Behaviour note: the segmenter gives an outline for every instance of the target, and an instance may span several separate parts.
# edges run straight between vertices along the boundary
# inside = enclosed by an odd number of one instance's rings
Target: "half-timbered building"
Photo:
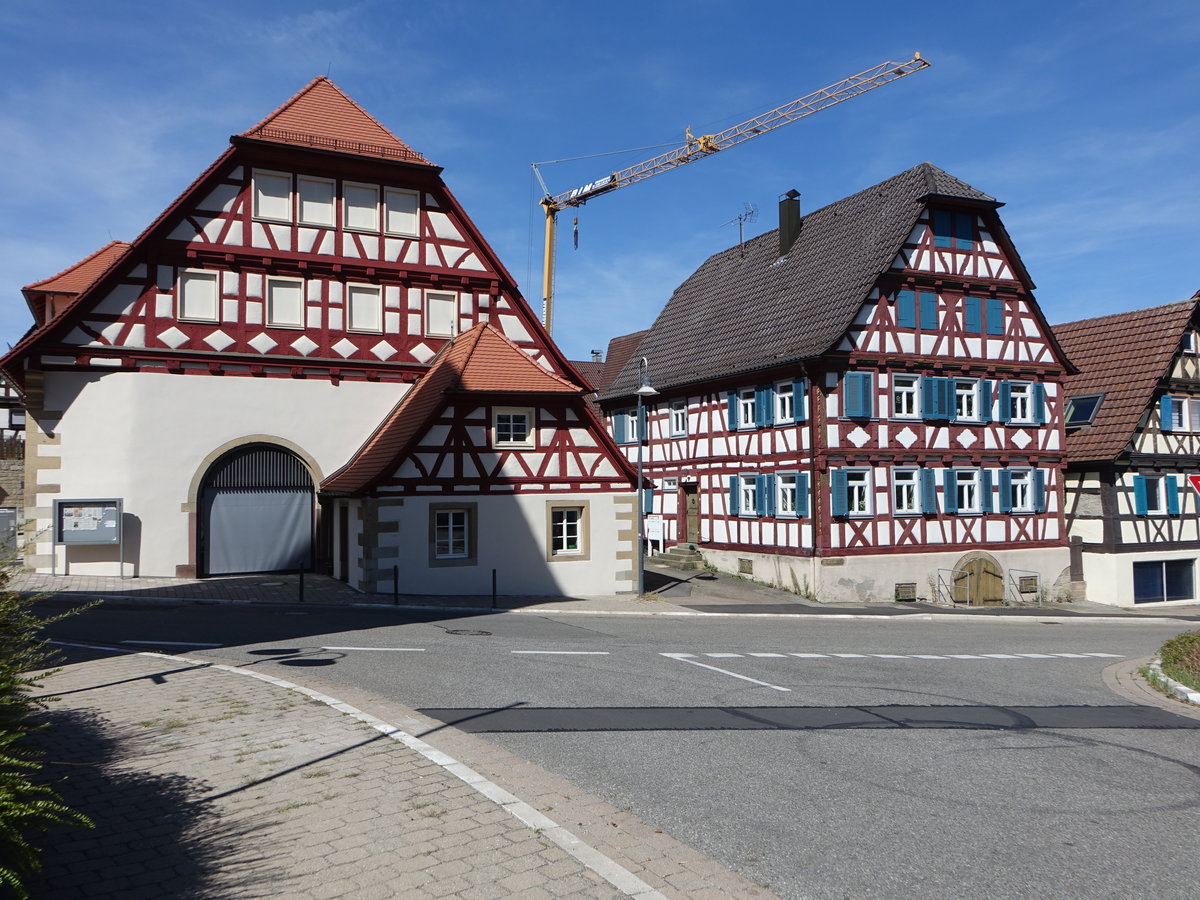
[[[0,361],[0,370],[24,395],[28,415],[27,514],[37,527],[25,561],[36,570],[104,574],[200,575],[302,568],[312,563],[316,486],[346,463],[454,336],[486,322],[545,371],[579,382],[522,298],[513,280],[441,178],[441,169],[404,143],[327,79],[317,78],[255,126],[231,138],[229,147],[132,243],[113,243],[62,273],[24,289],[36,327]],[[77,528],[123,528],[123,550],[79,540],[63,545],[53,519],[58,499],[75,512],[108,508],[81,500],[121,500],[120,515],[71,523]],[[331,533],[317,543],[319,563],[348,578],[351,571],[331,554],[337,523],[325,521]]]
[[[802,217],[795,191],[780,201],[780,228],[713,256],[677,289],[612,386],[600,396],[615,438],[633,458],[641,440],[648,474],[658,484],[653,509],[666,518],[667,541],[692,545],[714,566],[830,600],[890,600],[894,597],[934,597],[973,602],[1033,599],[1064,577],[1068,562],[1061,502],[1063,455],[1061,379],[1070,368],[1033,297],[1033,285],[997,213],[997,200],[927,163]],[[633,402],[644,357],[651,385],[661,392],[639,423]]]
[[[502,594],[607,594],[634,589],[635,473],[586,405],[583,388],[539,366],[489,324],[480,324],[451,342],[368,442],[320,488],[340,521],[338,550],[353,580],[383,593],[401,572],[407,592],[432,594],[487,594],[494,583]]]
[[[1087,599],[1119,605],[1192,602],[1197,598],[1195,565],[1200,553],[1200,506],[1193,478],[1200,475],[1200,294],[1183,302],[1058,325],[1053,330],[1080,371],[1066,380],[1066,517],[1078,578],[1085,582]]]

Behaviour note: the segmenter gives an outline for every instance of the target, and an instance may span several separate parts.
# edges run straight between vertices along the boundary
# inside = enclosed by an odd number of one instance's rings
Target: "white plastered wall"
[[[490,595],[495,568],[498,596],[603,596],[632,590],[632,541],[629,536],[633,498],[631,494],[531,494],[435,496],[372,500],[382,529],[377,539],[378,554],[374,573],[353,562],[350,581],[383,594],[393,590],[393,566],[399,566],[399,590],[401,594],[458,595]],[[454,503],[473,504],[476,515],[476,549],[473,565],[430,566],[429,506]],[[547,560],[548,504],[587,506],[588,525],[585,556]]]
[[[1083,553],[1084,578],[1087,585],[1087,600],[1122,607],[1134,607],[1133,563],[1138,562],[1186,559],[1200,561],[1200,554],[1195,550],[1170,550],[1165,549],[1134,553]],[[1152,609],[1196,604],[1196,599],[1136,604],[1137,609]],[[1200,565],[1194,572],[1194,586],[1200,590]]]
[[[91,373],[47,372],[44,384],[43,420],[58,442],[40,447],[37,452],[61,458],[57,467],[38,469],[37,482],[59,490],[27,495],[28,515],[36,520],[38,571],[47,571],[52,546],[51,520],[53,499],[122,498],[127,524],[135,516],[134,527],[126,530],[125,574],[172,576],[191,561],[188,511],[189,489],[212,452],[252,436],[274,439],[316,465],[315,480],[327,476],[344,464],[409,388],[403,385],[346,381],[336,386],[329,382],[305,379],[160,374],[143,372]],[[121,574],[115,549],[71,548],[68,557],[61,546],[55,549],[59,574],[67,563],[72,574]],[[29,428],[40,428],[31,415]]]

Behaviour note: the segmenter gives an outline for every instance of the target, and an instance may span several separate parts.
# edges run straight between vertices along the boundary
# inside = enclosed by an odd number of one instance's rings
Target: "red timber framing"
[[[512,278],[440,177],[442,171],[406,146],[327,79],[317,78],[254,128],[231,138],[231,146],[130,245],[114,244],[60,276],[24,289],[40,325],[0,362],[15,385],[24,386],[25,370],[142,370],[193,375],[410,382],[421,375],[449,337],[487,321],[552,370],[575,376],[520,294]],[[83,283],[65,277],[70,271],[89,275]]]
[[[602,401],[612,432],[632,460],[637,454],[632,395],[643,356],[658,396],[649,410],[643,451],[647,476],[656,483],[653,511],[667,518],[666,544],[684,543],[688,520],[685,493],[700,494],[700,549],[824,557],[1066,547],[1062,491],[1065,460],[1062,381],[1071,368],[1032,296],[1033,286],[995,211],[1000,204],[928,164],[804,217],[794,248],[771,233],[714,257],[681,286]],[[862,246],[860,228],[881,235],[881,246],[834,259],[813,259],[820,247]],[[697,334],[696,321],[718,338]]]

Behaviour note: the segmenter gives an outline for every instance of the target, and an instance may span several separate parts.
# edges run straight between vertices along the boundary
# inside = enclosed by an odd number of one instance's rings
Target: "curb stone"
[[[1148,666],[1151,673],[1160,680],[1168,692],[1184,702],[1200,706],[1200,692],[1193,689],[1166,676],[1161,667],[1161,660],[1155,657]]]

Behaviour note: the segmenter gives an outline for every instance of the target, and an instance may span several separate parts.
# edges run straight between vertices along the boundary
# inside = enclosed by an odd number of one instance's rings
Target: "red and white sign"
[[[1200,475],[1189,475],[1188,478],[1193,488],[1200,494]]]

